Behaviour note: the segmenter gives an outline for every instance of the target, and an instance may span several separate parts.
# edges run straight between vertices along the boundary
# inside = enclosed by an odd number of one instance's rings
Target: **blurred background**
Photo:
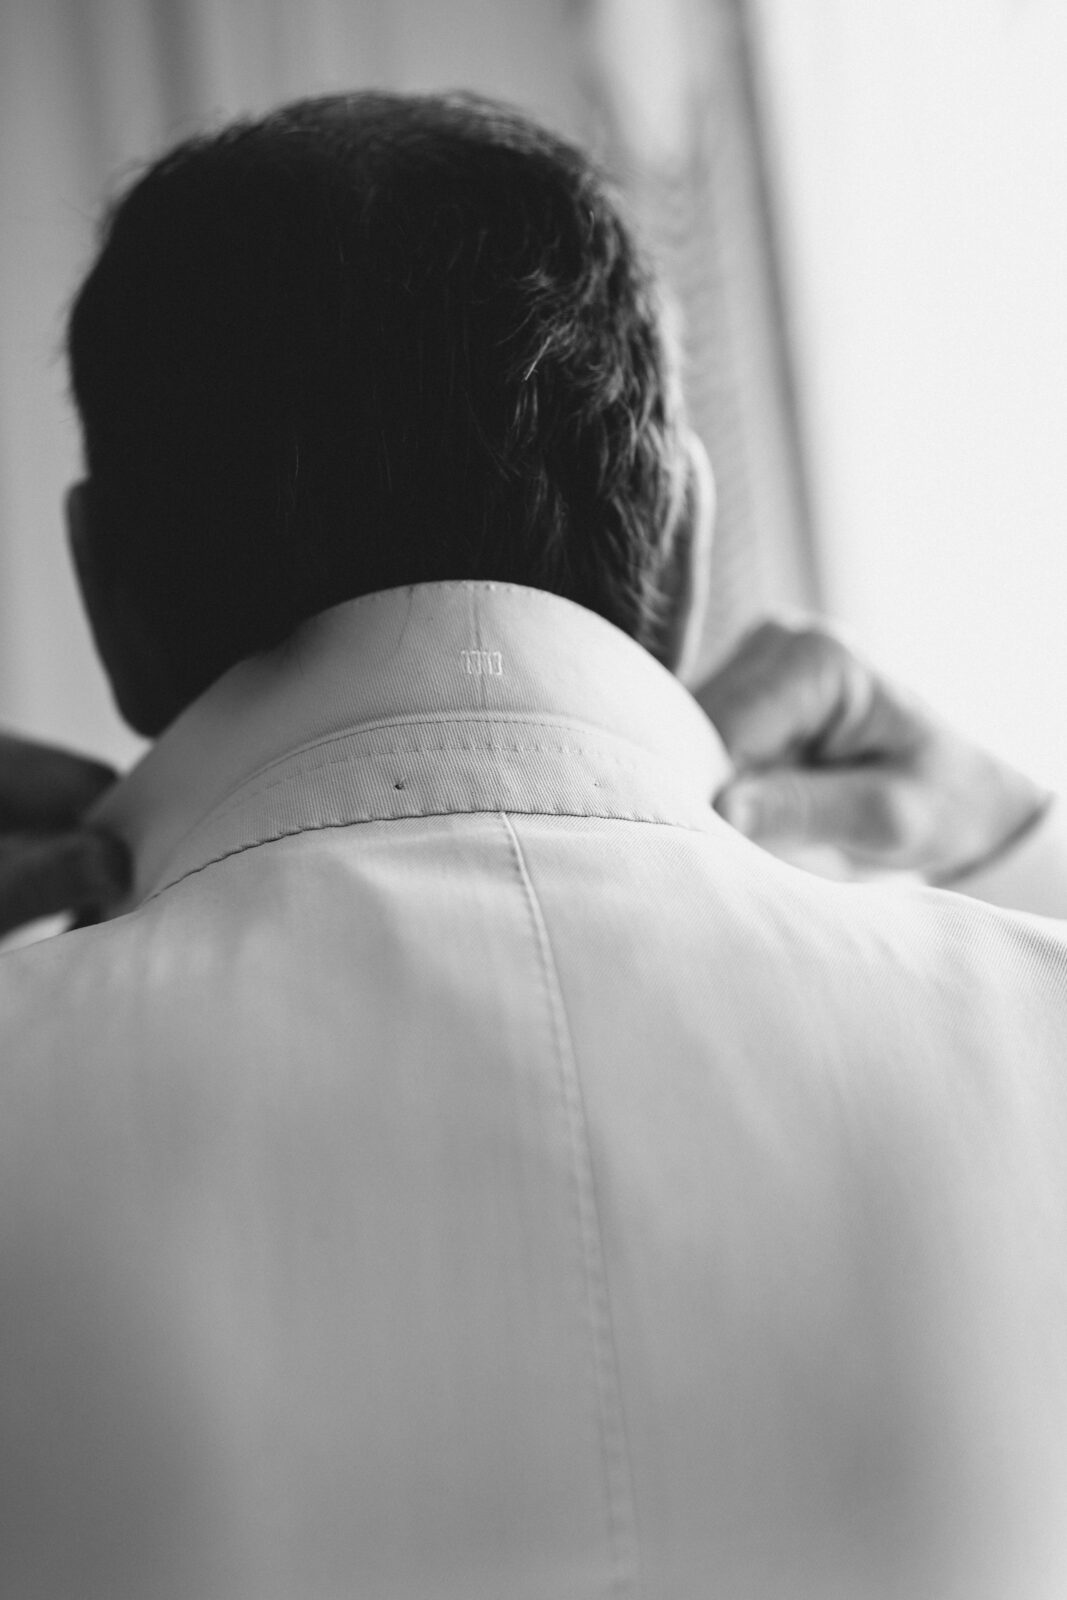
[[[1067,7],[1059,0],[0,0],[0,724],[128,763],[142,748],[115,715],[79,610],[62,534],[62,491],[81,471],[61,345],[67,304],[91,257],[98,210],[151,156],[187,133],[301,94],[372,85],[410,90],[470,87],[508,99],[593,150],[616,178],[685,315],[688,403],[718,472],[720,506],[705,664],[711,668],[752,620],[773,607],[817,611],[950,719],[1052,785],[1067,790],[1067,447]]]

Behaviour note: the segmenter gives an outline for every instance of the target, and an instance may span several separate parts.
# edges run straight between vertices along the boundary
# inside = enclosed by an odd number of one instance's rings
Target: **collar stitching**
[[[501,753],[546,754],[593,757],[625,772],[639,773],[647,762],[672,768],[669,758],[633,746],[637,759],[583,745],[508,742],[490,740],[483,744],[468,742],[449,744],[419,743],[411,748],[353,751],[310,764],[299,762],[295,769],[254,787],[257,777],[298,758],[299,753],[289,753],[241,784],[219,805],[204,813],[194,827],[199,828],[210,822],[220,821],[232,812],[285,786],[304,779],[310,774],[378,759],[432,755]],[[303,748],[307,751],[359,737],[364,730],[358,729]],[[625,742],[618,735],[605,735],[610,739]]]
[[[433,818],[512,815],[571,818],[577,820],[599,820],[671,828],[700,836],[711,837],[711,830],[673,819],[635,813],[575,811],[567,809],[549,811],[542,808],[525,810],[515,807],[504,809],[497,805],[461,811],[409,811],[384,814],[378,812],[354,816],[342,821],[318,822],[281,830],[227,849],[169,879],[143,898],[131,911],[138,910],[183,881],[230,857],[288,838],[321,831],[374,824],[427,820]]]

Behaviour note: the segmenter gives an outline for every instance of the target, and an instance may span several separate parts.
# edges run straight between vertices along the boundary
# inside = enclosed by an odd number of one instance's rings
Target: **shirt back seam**
[[[640,1596],[639,1556],[631,1465],[628,1452],[618,1360],[586,1108],[570,1023],[548,927],[517,832],[507,811],[498,813],[505,830],[534,933],[546,997],[571,1148],[586,1301],[597,1394],[597,1405],[608,1514],[608,1527],[613,1569],[612,1593],[619,1598]]]

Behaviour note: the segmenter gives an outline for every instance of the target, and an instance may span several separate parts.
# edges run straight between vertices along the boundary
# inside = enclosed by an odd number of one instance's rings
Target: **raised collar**
[[[239,663],[182,713],[94,812],[93,820],[123,835],[134,853],[136,882],[123,911],[224,855],[307,828],[452,812],[518,810],[626,817],[702,828],[710,825],[709,801],[730,774],[719,736],[686,690],[639,645],[601,617],[557,595],[514,585],[466,581],[427,584],[371,594],[320,613],[275,651]]]

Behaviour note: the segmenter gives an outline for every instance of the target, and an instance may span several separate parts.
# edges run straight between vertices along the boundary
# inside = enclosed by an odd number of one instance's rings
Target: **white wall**
[[[788,274],[831,610],[885,666],[906,678],[937,707],[1058,788],[1067,789],[1067,9],[1049,0],[760,0],[768,81],[776,121],[779,186],[785,209]]]

